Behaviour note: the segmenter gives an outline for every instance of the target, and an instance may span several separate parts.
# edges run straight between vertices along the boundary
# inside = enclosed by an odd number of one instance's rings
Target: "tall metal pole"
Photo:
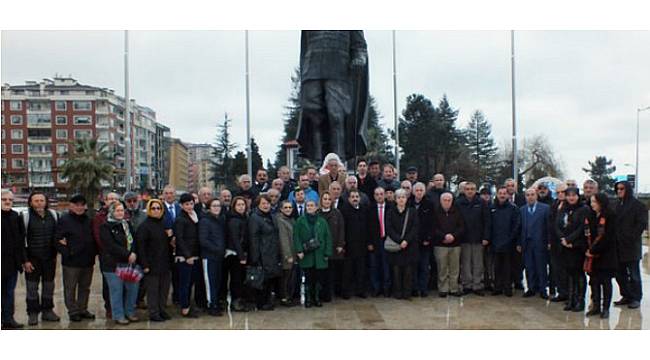
[[[397,105],[397,85],[396,62],[396,32],[394,29],[392,32],[392,54],[393,76],[393,106],[394,118],[395,140],[395,165],[398,172],[400,171],[399,136],[399,123]]]
[[[124,30],[124,69],[125,103],[124,121],[125,123],[125,150],[126,154],[125,158],[126,162],[126,191],[131,191],[132,175],[131,133],[130,110],[129,82],[128,59],[129,44],[128,35],[128,30]]]
[[[640,113],[643,111],[650,110],[650,106],[644,108],[638,108],[637,111],[636,141],[635,164],[635,185],[634,190],[635,196],[638,195],[638,190],[640,186],[639,177],[639,139]]]
[[[514,35],[514,30],[511,30],[511,92],[512,114],[512,137],[513,159],[513,177],[515,184],[519,184],[518,179],[518,169],[517,146],[516,117],[515,89],[515,58]]]
[[[247,171],[248,175],[252,178],[252,150],[251,145],[250,122],[250,87],[249,64],[249,41],[248,30],[245,30],[245,70],[246,92],[246,131],[247,141],[246,145],[247,155]]]

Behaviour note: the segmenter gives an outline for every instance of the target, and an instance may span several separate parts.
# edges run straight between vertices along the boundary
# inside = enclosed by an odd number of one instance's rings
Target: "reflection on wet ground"
[[[68,320],[63,302],[60,269],[57,273],[55,299],[55,310],[62,318],[61,323],[40,323],[36,326],[25,328],[32,329],[180,329],[592,329],[597,330],[650,329],[650,303],[646,296],[638,310],[612,306],[610,318],[604,320],[597,317],[586,318],[583,313],[564,312],[560,304],[547,302],[538,297],[522,298],[519,290],[513,298],[469,295],[462,298],[430,296],[426,298],[415,298],[409,301],[380,298],[337,300],[322,307],[306,309],[302,307],[286,308],[279,307],[269,312],[229,313],[217,318],[204,315],[197,319],[181,319],[177,309],[169,308],[175,319],[162,323],[151,323],[145,320],[126,326],[118,326],[105,319],[101,294],[101,279],[97,268],[95,272],[89,310],[97,315],[97,320],[72,323]],[[16,293],[16,320],[26,324],[24,276],[21,276]],[[647,292],[650,287],[650,262],[647,247],[644,247],[642,266],[643,287]],[[619,298],[617,286],[614,282],[614,301]],[[139,310],[139,318],[146,319],[146,311]]]

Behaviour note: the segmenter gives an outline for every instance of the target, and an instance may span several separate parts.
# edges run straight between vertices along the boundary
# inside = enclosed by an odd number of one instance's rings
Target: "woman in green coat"
[[[315,201],[309,200],[306,204],[306,213],[297,220],[294,227],[293,236],[294,249],[298,256],[300,268],[304,269],[306,285],[306,294],[305,307],[309,308],[313,305],[317,307],[322,306],[319,296],[319,291],[323,286],[328,265],[328,258],[332,256],[332,241],[329,226],[326,220],[317,214],[318,207]],[[309,245],[313,246],[315,241],[319,245],[311,250]]]

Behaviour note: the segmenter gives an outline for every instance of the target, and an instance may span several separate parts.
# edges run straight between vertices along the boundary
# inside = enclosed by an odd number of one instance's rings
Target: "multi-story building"
[[[188,168],[189,170],[188,152],[187,147],[182,143],[180,139],[174,138],[168,138],[169,170],[169,181],[168,183],[174,186],[177,192],[183,192],[188,191]]]
[[[207,144],[192,144],[186,143],[188,150],[189,163],[188,178],[188,190],[190,191],[197,192],[202,187],[214,187],[214,183],[210,180],[213,176],[212,162],[210,160],[214,155],[214,146]]]
[[[29,81],[24,85],[3,84],[2,90],[2,187],[11,187],[22,193],[36,188],[52,194],[63,193],[68,185],[59,170],[66,160],[71,141],[82,138],[96,137],[100,143],[105,143],[113,156],[115,167],[113,183],[103,183],[108,188],[124,189],[126,185],[126,156],[125,105],[124,98],[115,94],[113,90],[81,84],[73,78],[57,77],[39,82]],[[163,170],[157,167],[161,165],[159,156],[165,151],[157,148],[161,143],[154,111],[131,100],[130,104],[132,125],[131,138],[133,162],[132,170],[134,187],[156,188],[161,180],[150,175],[155,173],[159,177]]]

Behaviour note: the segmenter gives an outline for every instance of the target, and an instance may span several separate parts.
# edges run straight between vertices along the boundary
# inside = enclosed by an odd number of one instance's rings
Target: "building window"
[[[52,152],[51,145],[49,144],[29,144],[28,146],[28,150],[29,154],[48,154]]]
[[[67,116],[56,116],[56,124],[59,125],[66,125],[67,123]]]
[[[28,104],[28,109],[32,111],[50,111],[51,109],[51,103],[48,101],[29,101]],[[37,96],[41,93],[40,92],[36,92],[37,93],[32,95]]]
[[[66,129],[57,129],[56,132],[56,139],[67,139],[68,137],[68,133]]]
[[[12,154],[22,154],[24,153],[23,144],[12,144],[11,149]]]
[[[74,130],[74,139],[92,138],[92,130]]]
[[[22,125],[23,123],[23,119],[22,115],[11,115],[11,125]]]
[[[57,168],[58,167],[60,167],[64,165],[66,161],[66,159],[64,158],[58,158],[56,161]]]
[[[76,110],[87,111],[91,110],[92,106],[92,103],[89,101],[74,101],[73,104],[73,109]]]
[[[2,140],[4,140],[6,136],[5,131],[3,128],[1,131],[1,136]]]
[[[29,114],[27,117],[28,121],[28,125],[51,125],[51,118],[50,114]]]
[[[21,129],[12,129],[11,132],[11,139],[15,140],[19,140],[23,139],[23,130]]]
[[[66,153],[68,149],[68,145],[66,144],[57,144],[56,147],[56,153],[61,155]]]
[[[1,115],[1,125],[5,125],[5,119],[4,115]],[[3,104],[5,103],[3,102],[2,102]]]
[[[12,168],[15,169],[23,169],[24,167],[24,160],[22,159],[12,159]]]
[[[56,101],[55,104],[55,109],[58,111],[65,111],[67,107],[66,105],[66,101]]]
[[[74,124],[77,125],[89,125],[92,123],[92,119],[91,116],[74,116]]]
[[[4,154],[6,153],[6,146],[5,144],[1,144],[1,153]]]
[[[14,111],[21,110],[22,110],[22,102],[20,101],[10,101],[10,110]]]
[[[2,158],[1,160],[1,164],[2,168],[6,168],[7,166],[7,160],[6,158]]]

